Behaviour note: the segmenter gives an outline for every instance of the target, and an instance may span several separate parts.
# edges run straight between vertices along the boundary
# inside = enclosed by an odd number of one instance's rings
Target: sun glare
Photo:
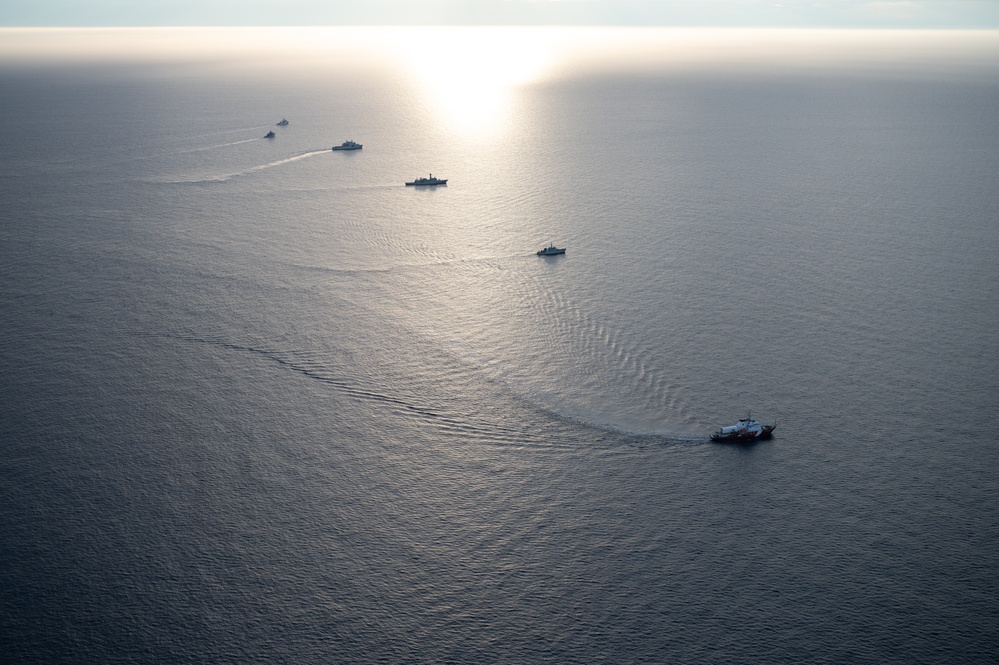
[[[401,33],[396,48],[413,81],[421,90],[428,105],[452,127],[468,134],[483,137],[490,136],[503,127],[510,111],[517,87],[538,79],[550,64],[549,40],[543,41],[529,29],[493,28],[429,28]]]

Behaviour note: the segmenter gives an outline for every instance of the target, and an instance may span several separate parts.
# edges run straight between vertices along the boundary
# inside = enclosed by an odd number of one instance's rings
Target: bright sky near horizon
[[[999,28],[999,0],[1,0],[0,5],[0,26],[14,27],[157,26],[422,25],[603,25],[825,27],[927,28]]]

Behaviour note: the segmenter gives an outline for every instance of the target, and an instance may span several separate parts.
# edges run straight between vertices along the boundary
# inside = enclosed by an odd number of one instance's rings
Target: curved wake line
[[[262,137],[253,137],[255,138],[241,139],[224,143],[185,149],[171,150],[166,149],[161,152],[148,153],[122,159],[112,160],[100,166],[115,166],[132,163],[196,153],[210,151],[242,144],[267,140]],[[234,130],[233,132],[246,130]]]
[[[190,135],[188,138],[201,139],[209,139],[213,137],[222,137],[228,134],[238,134],[252,131],[257,132],[267,130],[276,125],[269,125],[249,126],[229,129]],[[256,139],[248,139],[251,140],[258,140]]]
[[[693,444],[707,443],[711,441],[710,437],[704,436],[677,435],[661,432],[638,432],[622,429],[609,424],[603,424],[560,414],[547,407],[535,406],[536,409],[543,411],[558,420],[588,429],[631,438],[661,442]]]
[[[310,379],[328,385],[350,398],[381,404],[402,415],[419,418],[456,435],[473,437],[482,444],[490,442],[508,447],[536,447],[526,439],[534,430],[506,426],[493,422],[471,422],[457,415],[444,413],[440,409],[415,403],[404,398],[356,385],[333,375],[319,362],[289,358],[297,352],[283,352],[252,346],[246,346],[218,339],[212,339],[194,335],[143,333],[146,337],[162,337],[200,344],[205,344],[237,352],[252,354],[270,361]],[[546,414],[553,420],[589,430],[640,440],[663,443],[699,444],[709,442],[711,438],[673,435],[658,432],[646,433],[633,432],[560,414],[547,407],[527,402],[533,411]],[[576,447],[546,439],[544,448],[572,448]]]
[[[309,151],[304,153],[251,168],[241,172],[239,172],[235,175],[242,175],[286,164],[319,154],[327,152],[326,148],[317,150]]]
[[[222,144],[201,147],[177,151],[169,154],[176,155],[188,154],[212,150],[238,145],[246,143],[266,140],[262,138],[252,138],[250,139],[245,139]],[[143,157],[146,159],[153,158],[151,157]]]
[[[300,263],[291,265],[296,268],[333,275],[340,275],[347,276],[373,274],[387,274],[418,271],[429,268],[436,268],[475,264],[482,264],[489,265],[497,261],[511,257],[502,255],[492,255],[477,257],[426,257],[421,260],[419,257],[412,257],[409,261],[392,263],[381,267],[333,267]],[[387,240],[382,242],[382,247],[387,246],[391,243]],[[517,259],[517,254],[512,256]],[[372,237],[381,237],[377,235]]]
[[[438,409],[413,403],[402,398],[355,385],[338,377],[330,376],[324,366],[308,361],[298,361],[285,357],[292,354],[189,335],[151,334],[147,336],[172,338],[184,341],[210,345],[234,351],[254,354],[284,367],[308,378],[336,388],[341,393],[353,398],[383,404],[403,414],[410,415],[434,422],[443,429],[467,435],[474,435],[481,439],[492,439],[499,440],[506,444],[516,443],[516,437],[522,433],[512,428],[507,428],[494,424],[479,424],[471,423],[457,416],[443,413]]]
[[[255,166],[239,171],[227,174],[200,178],[167,180],[163,181],[171,184],[193,184],[225,182],[237,177],[249,175],[268,169],[273,168],[327,152],[327,149],[317,149],[289,157],[264,164]],[[251,139],[255,141],[259,139]]]

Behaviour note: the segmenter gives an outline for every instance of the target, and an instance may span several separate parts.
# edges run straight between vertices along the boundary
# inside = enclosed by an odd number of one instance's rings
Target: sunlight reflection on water
[[[434,28],[406,33],[405,38],[394,45],[398,56],[405,64],[410,76],[424,93],[427,103],[451,128],[483,138],[490,137],[503,122],[509,109],[513,88],[541,78],[551,63],[554,44],[549,33],[534,31],[521,31],[511,34],[509,30],[493,28],[472,31],[443,28]]]

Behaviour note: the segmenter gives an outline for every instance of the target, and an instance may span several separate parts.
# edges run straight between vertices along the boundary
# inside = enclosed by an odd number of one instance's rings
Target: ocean
[[[582,663],[992,663],[999,657],[999,453],[989,425],[999,396],[999,33],[628,28],[287,28],[233,29],[0,30],[0,451],[0,648],[7,662]],[[774,438],[749,445],[712,444],[708,434],[749,414],[777,427]],[[448,185],[421,189],[403,184],[432,173]],[[562,257],[535,256],[549,242],[568,249]],[[348,139],[364,145],[351,153],[330,150]]]

